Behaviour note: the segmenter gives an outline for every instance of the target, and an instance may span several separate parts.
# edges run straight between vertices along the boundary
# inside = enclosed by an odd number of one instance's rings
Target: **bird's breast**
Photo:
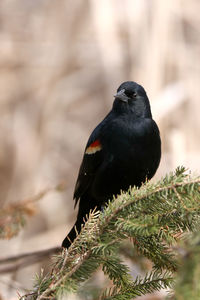
[[[131,186],[140,186],[147,178],[150,179],[154,174],[158,166],[160,158],[160,140],[159,133],[157,126],[153,120],[139,120],[135,121],[127,119],[117,119],[108,124],[102,139],[102,152],[103,161],[95,176],[92,189],[94,194],[100,199],[108,197],[113,194],[119,193],[121,189],[126,191]]]
[[[122,119],[113,120],[108,124],[109,130],[105,130],[105,134],[103,139],[105,143],[106,152],[120,156],[128,155],[132,153],[136,150],[142,148],[151,142],[151,137],[153,133],[148,127],[146,128],[144,121],[140,120],[135,121],[130,118],[120,118]]]

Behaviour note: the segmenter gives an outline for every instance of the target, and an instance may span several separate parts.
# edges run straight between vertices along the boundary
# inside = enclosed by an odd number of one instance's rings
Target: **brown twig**
[[[4,208],[2,208],[1,213],[2,216],[4,212],[4,211],[10,213],[10,211],[15,210],[16,208],[20,209],[22,206],[22,208],[28,204],[31,203],[39,201],[39,200],[45,196],[50,192],[55,191],[62,191],[66,189],[66,182],[60,182],[60,183],[53,187],[48,187],[44,189],[35,195],[26,199],[25,199],[21,201],[17,201],[12,203],[8,205]]]
[[[29,198],[22,201],[19,201],[11,203],[2,208],[0,212],[0,238],[5,239],[9,239],[18,234],[19,230],[23,227],[25,218],[28,216],[33,216],[36,212],[36,208],[34,204],[34,203],[38,201],[48,194],[49,192],[56,191],[63,191],[66,187],[66,182],[62,182],[53,187],[49,187],[43,190],[37,194]]]
[[[30,265],[40,261],[44,259],[44,258],[53,254],[55,254],[61,251],[63,249],[60,247],[55,247],[47,249],[38,251],[27,253],[22,254],[9,257],[0,259],[0,265],[2,265],[0,268],[0,274],[12,272]]]

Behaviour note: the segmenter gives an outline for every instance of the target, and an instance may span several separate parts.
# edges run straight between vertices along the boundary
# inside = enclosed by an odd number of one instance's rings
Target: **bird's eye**
[[[137,93],[135,91],[133,94],[133,98],[137,97]]]

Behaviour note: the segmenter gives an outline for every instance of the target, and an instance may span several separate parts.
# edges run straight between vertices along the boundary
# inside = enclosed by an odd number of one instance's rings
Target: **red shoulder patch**
[[[101,150],[102,148],[102,146],[99,139],[96,140],[88,146],[85,152],[87,154],[92,154],[96,153],[96,152]]]
[[[99,140],[100,139],[95,140],[89,147],[96,147],[101,146],[101,144]]]

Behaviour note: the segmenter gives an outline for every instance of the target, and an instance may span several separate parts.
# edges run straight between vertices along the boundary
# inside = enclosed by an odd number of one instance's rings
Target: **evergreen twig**
[[[113,295],[109,299],[131,299],[136,296],[155,290],[170,286],[172,279],[172,272],[176,271],[178,266],[177,257],[173,250],[177,240],[181,238],[184,232],[193,231],[200,223],[200,199],[199,194],[200,178],[186,174],[184,168],[177,168],[176,172],[170,174],[155,184],[148,182],[139,189],[135,188],[131,189],[127,193],[123,193],[113,201],[110,201],[103,212],[91,212],[88,219],[84,227],[66,253],[64,252],[58,257],[52,273],[37,280],[34,294],[31,292],[31,299],[44,299],[49,297],[55,299],[60,295],[67,293],[73,293],[78,291],[80,285],[91,277],[95,270],[101,265],[104,274],[108,276],[113,283],[115,291]],[[121,244],[127,237],[131,237],[135,248],[143,255],[153,262],[153,270],[149,277],[147,274],[144,279],[133,281],[128,268],[120,259],[119,254],[119,248]],[[28,298],[25,296],[21,298],[24,299],[30,299],[30,293]]]

